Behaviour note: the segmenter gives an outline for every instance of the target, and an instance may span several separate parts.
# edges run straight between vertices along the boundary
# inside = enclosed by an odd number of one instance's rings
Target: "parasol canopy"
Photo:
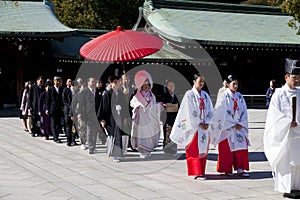
[[[163,44],[162,39],[156,36],[146,33],[137,31],[129,30],[122,30],[121,26],[118,26],[116,30],[102,35],[95,38],[83,45],[80,49],[80,55],[84,58],[90,60],[101,62],[117,62],[135,60],[152,54],[156,52],[162,48]]]

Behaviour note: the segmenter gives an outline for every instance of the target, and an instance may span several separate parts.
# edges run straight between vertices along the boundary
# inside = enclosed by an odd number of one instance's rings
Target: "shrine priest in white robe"
[[[286,64],[285,85],[281,88],[277,88],[271,99],[271,100],[267,115],[264,136],[264,148],[265,154],[271,166],[275,185],[275,191],[281,192],[286,197],[295,198],[300,198],[300,157],[299,153],[300,147],[300,111],[299,113],[300,105],[300,89],[298,88],[299,80],[300,65],[299,61],[287,59]]]

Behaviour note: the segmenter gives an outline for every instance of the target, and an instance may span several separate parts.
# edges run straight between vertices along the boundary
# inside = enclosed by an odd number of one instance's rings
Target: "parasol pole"
[[[126,73],[125,69],[125,65],[123,61],[122,63],[123,68],[123,72],[124,76]]]

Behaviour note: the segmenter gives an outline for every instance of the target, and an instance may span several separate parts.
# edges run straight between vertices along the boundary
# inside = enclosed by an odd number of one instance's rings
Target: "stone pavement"
[[[79,146],[68,147],[65,141],[61,144],[54,143],[51,139],[47,141],[40,137],[32,137],[27,133],[23,131],[22,122],[18,117],[0,117],[0,199],[7,200],[29,199],[34,200],[58,200],[63,199],[67,200],[80,199],[88,200],[97,199],[127,199],[157,199],[161,200],[174,199],[195,199],[199,200],[222,199],[256,199],[283,199],[282,194],[274,192],[273,181],[270,168],[264,155],[262,142],[266,113],[266,109],[248,109],[250,133],[249,134],[252,145],[249,149],[250,161],[250,178],[242,178],[237,176],[227,177],[221,175],[216,172],[217,149],[210,149],[207,165],[207,171],[208,179],[204,181],[196,180],[187,176],[186,167],[186,162],[184,158],[184,150],[180,149],[177,157],[164,154],[159,146],[152,157],[142,160],[136,152],[131,152],[119,163],[115,163],[105,155],[105,145],[98,144],[96,154],[90,155],[85,150],[81,150]]]

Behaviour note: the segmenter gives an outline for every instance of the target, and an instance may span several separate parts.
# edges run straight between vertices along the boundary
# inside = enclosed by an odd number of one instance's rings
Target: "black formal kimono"
[[[95,91],[95,111],[98,112],[102,97],[104,93],[104,89],[100,88],[102,89],[96,88]]]
[[[106,90],[101,88],[102,89],[96,88],[95,93],[95,112],[97,113],[99,109],[100,104],[102,99],[102,97],[104,94]],[[102,144],[105,144],[106,142],[107,137],[105,133],[104,134],[104,130],[100,129],[99,128],[100,132],[98,133],[98,137]]]
[[[122,147],[122,137],[123,131],[122,129],[123,121],[125,117],[128,112],[128,103],[122,91],[118,91],[118,95],[113,89],[111,89],[103,95],[102,98],[99,108],[98,113],[98,120],[100,121],[105,120],[106,124],[106,128],[108,136],[107,143],[107,155],[111,157],[118,157],[122,156],[123,152]]]

